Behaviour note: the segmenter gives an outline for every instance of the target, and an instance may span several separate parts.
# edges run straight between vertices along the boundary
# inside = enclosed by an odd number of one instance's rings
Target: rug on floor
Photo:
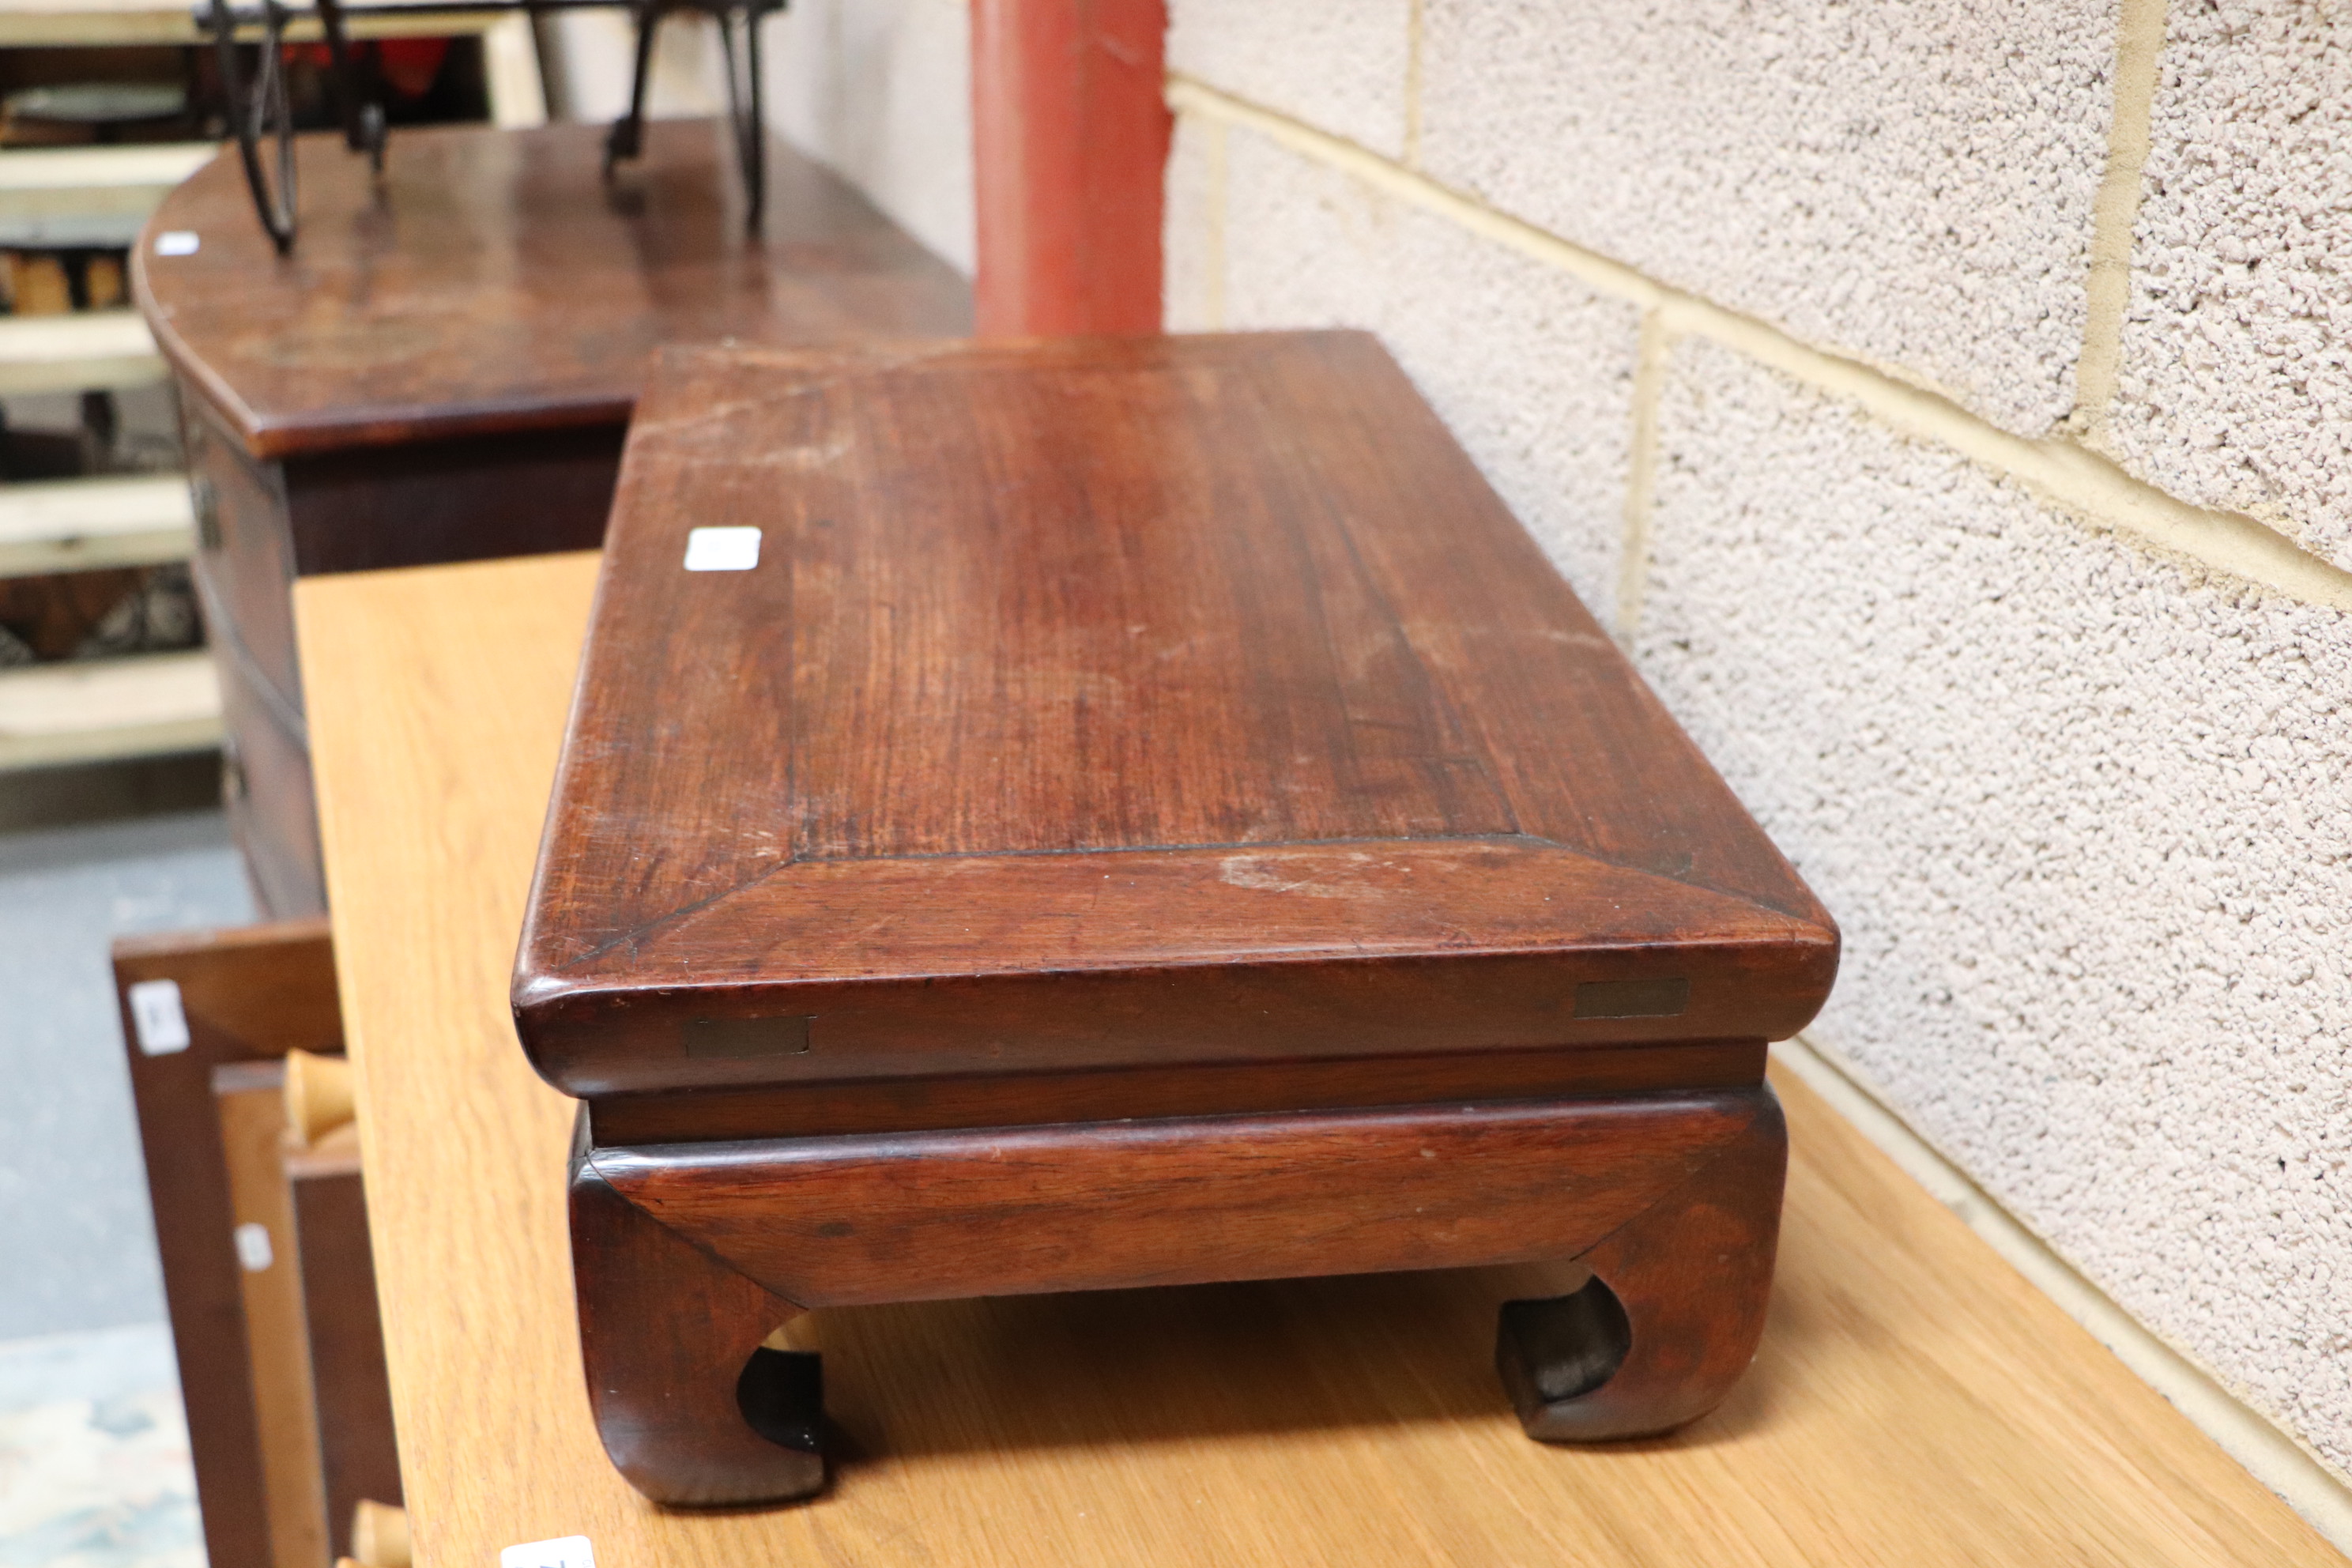
[[[0,1342],[0,1568],[205,1568],[189,1448],[168,1329],[159,1323]]]

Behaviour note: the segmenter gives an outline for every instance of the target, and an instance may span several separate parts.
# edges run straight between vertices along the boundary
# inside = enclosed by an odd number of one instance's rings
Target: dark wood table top
[[[666,352],[630,432],[592,634],[515,989],[525,1042],[555,1083],[583,1097],[704,1086],[1786,1037],[1820,1007],[1836,968],[1837,932],[1825,913],[1370,336],[1329,332],[824,350]],[[756,567],[686,571],[690,531],[710,524],[759,530]]]
[[[793,342],[969,332],[970,287],[842,181],[781,144],[771,146],[766,232],[756,241],[745,236],[739,181],[716,121],[658,121],[648,125],[645,156],[605,184],[601,174],[603,127],[568,124],[519,132],[476,127],[404,130],[392,138],[383,186],[332,135],[304,136],[299,149],[301,236],[294,255],[279,259],[255,218],[234,149],[225,152],[163,202],[135,254],[136,292],[163,351],[258,458],[436,437],[625,421],[652,348],[666,342]],[[194,255],[159,255],[155,237],[177,231],[198,237]]]

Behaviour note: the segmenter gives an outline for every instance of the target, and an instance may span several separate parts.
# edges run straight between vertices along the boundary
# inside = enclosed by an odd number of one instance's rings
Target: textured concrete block
[[[763,89],[770,122],[794,145],[841,173],[926,247],[970,276],[975,266],[969,7],[956,0],[798,0],[764,35],[768,56]]]
[[[1187,116],[1176,121],[1163,188],[1162,282],[1162,326],[1169,331],[1217,331],[1223,321],[1222,231],[1224,140],[1226,133],[1221,126]]]
[[[1561,6],[1548,0],[1424,0],[1420,120],[1422,164],[1432,174],[1552,232],[1830,348],[1938,388],[2000,425],[2038,436],[2070,411],[2083,330],[2093,202],[2105,163],[2115,0],[1928,0],[1900,5],[1796,4],[1787,0],[1659,0],[1650,5]]]
[[[628,16],[619,11],[586,10],[550,14],[544,61],[551,114],[570,120],[608,122],[625,114],[632,96],[635,29]],[[723,66],[714,29],[706,17],[676,16],[660,26],[648,86],[648,114],[655,118],[695,118],[723,112],[726,100]]]
[[[1412,0],[1171,0],[1167,56],[1169,68],[1289,115],[1391,157],[1402,155],[1406,139]]]
[[[1221,294],[1226,328],[1350,325],[1376,330],[1502,496],[1604,624],[1613,619],[1639,329],[1638,312],[1625,303],[1596,296],[1573,279],[1418,209],[1402,205],[1238,127],[1223,133]],[[1184,277],[1202,237],[1171,228],[1171,277]],[[1201,143],[1190,128],[1179,139],[1182,157]]]
[[[1848,947],[1839,987],[1813,1037],[1860,1069],[1907,1118],[2117,1300],[2346,1471],[2352,1456],[2352,1068],[2344,1051],[2352,991],[2352,616],[2262,595],[2064,519],[1943,449],[1910,444],[1722,349],[1688,342],[1675,346],[1662,408],[1652,567],[1636,655],[1667,702],[1842,921]]]
[[[2226,5],[2174,5],[2168,21],[2133,253],[2133,286],[2122,338],[2117,393],[2103,437],[2128,466],[2153,482],[2199,502],[2255,514],[2337,564],[2352,567],[2352,10],[2311,0],[2238,0]]]

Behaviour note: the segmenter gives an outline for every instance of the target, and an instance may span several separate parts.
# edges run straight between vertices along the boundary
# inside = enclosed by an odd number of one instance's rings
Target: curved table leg
[[[814,1494],[825,1482],[820,1436],[824,1422],[820,1360],[814,1354],[761,1348],[761,1340],[802,1310],[728,1268],[618,1195],[575,1151],[570,1196],[572,1252],[585,1372],[598,1432],[612,1461],[635,1489],[658,1503],[687,1505],[789,1500]]]
[[[1507,1302],[1499,1314],[1496,1368],[1528,1436],[1544,1441],[1580,1441],[1654,1436],[1683,1425],[1714,1408],[1751,1363],[1759,1339],[1770,1289],[1787,1163],[1787,1131],[1777,1102],[1766,1089],[1762,1112],[1740,1138],[1687,1182],[1580,1258],[1594,1273],[1582,1290],[1556,1299]]]

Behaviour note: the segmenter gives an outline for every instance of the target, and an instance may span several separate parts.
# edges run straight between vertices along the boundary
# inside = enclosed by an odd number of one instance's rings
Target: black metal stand
[[[388,137],[385,108],[369,93],[350,40],[352,17],[416,13],[520,11],[533,16],[553,10],[625,5],[636,26],[631,106],[608,135],[604,167],[608,179],[619,163],[640,156],[655,42],[661,21],[678,11],[709,15],[719,29],[728,80],[729,117],[746,198],[748,229],[756,234],[763,219],[765,202],[765,131],[762,113],[761,23],[785,7],[789,0],[310,0],[327,45],[336,109],[350,149],[367,154],[380,174]],[[284,35],[292,12],[279,0],[237,5],[229,0],[210,0],[198,18],[214,41],[229,116],[258,217],[281,256],[293,250],[298,229],[292,115],[283,61]],[[237,54],[238,33],[259,29],[259,58],[248,82]]]
[[[292,114],[283,65],[283,34],[288,13],[277,0],[264,0],[257,17],[263,32],[258,62],[250,82],[242,82],[236,51],[236,18],[227,0],[210,0],[209,26],[215,44],[232,133],[236,139],[258,218],[281,255],[290,252],[296,235],[296,183]],[[265,142],[273,155],[265,159]]]

